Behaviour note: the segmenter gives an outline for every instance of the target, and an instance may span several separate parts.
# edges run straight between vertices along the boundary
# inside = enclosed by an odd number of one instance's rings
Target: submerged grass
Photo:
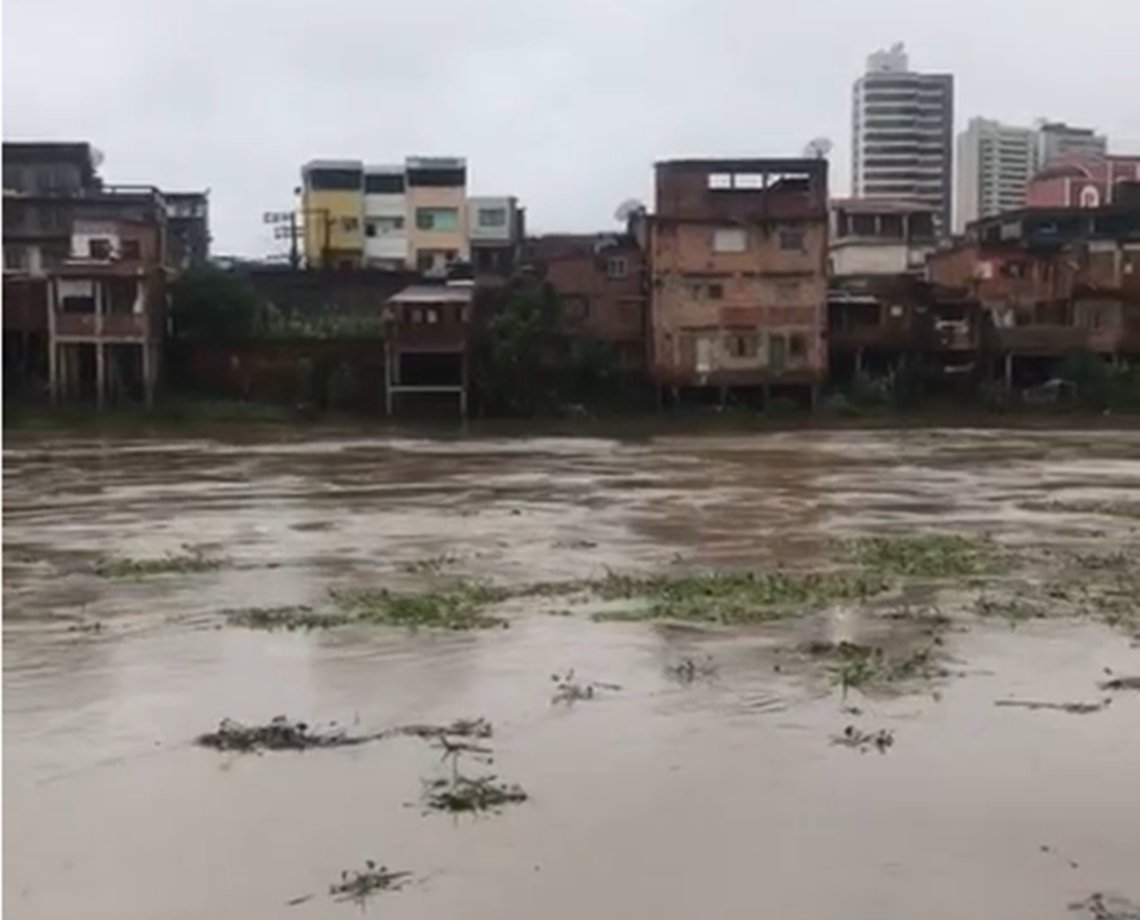
[[[953,534],[911,534],[894,536],[868,536],[855,539],[848,544],[849,555],[854,562],[872,571],[909,577],[945,578],[991,574],[1002,570],[1002,560],[998,549],[990,540]]]
[[[420,594],[397,593],[384,589],[346,589],[332,592],[332,598],[336,606],[353,622],[454,630],[506,627],[508,623],[505,619],[485,612],[486,606],[506,599],[510,595],[502,589],[478,583],[458,583],[437,591]]]
[[[225,560],[207,555],[202,549],[186,546],[179,552],[169,552],[162,556],[147,558],[117,557],[107,557],[96,563],[94,572],[100,577],[121,579],[142,578],[167,574],[183,574],[198,573],[217,570],[223,566]]]
[[[929,679],[946,676],[946,670],[937,663],[938,645],[934,643],[899,655],[892,655],[881,647],[849,642],[842,642],[820,653],[833,655],[836,660],[828,669],[834,683],[841,686],[844,696],[850,688],[863,689],[912,679]]]
[[[889,587],[887,579],[875,572],[817,572],[799,573],[773,571],[769,572],[712,572],[689,575],[634,576],[611,573],[591,586],[594,593],[605,600],[632,600],[645,602],[642,607],[597,613],[594,619],[615,620],[670,619],[736,624],[762,622],[798,612],[797,608],[809,607],[844,600],[862,600],[880,593]]]

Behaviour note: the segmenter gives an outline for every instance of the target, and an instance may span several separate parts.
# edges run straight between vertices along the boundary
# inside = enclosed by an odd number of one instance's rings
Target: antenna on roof
[[[831,140],[826,137],[820,136],[814,138],[807,143],[803,149],[802,155],[806,158],[819,159],[825,159],[833,148]]]
[[[614,215],[615,220],[622,224],[626,224],[631,216],[646,210],[645,206],[641,201],[632,198],[624,201],[617,208]]]

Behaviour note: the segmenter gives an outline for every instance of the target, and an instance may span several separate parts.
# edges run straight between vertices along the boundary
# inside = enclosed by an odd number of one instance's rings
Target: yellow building
[[[311,268],[360,268],[363,262],[364,236],[364,205],[363,182],[364,170],[362,162],[347,160],[313,160],[302,168],[301,215],[305,264]]]
[[[466,184],[466,160],[456,157],[408,157],[403,166],[366,166],[359,160],[313,160],[303,166],[300,209],[304,258],[307,267],[345,269],[400,266],[431,275],[442,275],[450,262],[470,260]]]

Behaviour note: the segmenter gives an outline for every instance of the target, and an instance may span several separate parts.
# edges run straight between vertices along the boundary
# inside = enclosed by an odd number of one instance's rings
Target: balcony
[[[56,337],[75,338],[100,338],[142,340],[148,337],[150,318],[144,313],[111,313],[100,315],[93,313],[73,313],[57,312],[55,316],[54,329]]]

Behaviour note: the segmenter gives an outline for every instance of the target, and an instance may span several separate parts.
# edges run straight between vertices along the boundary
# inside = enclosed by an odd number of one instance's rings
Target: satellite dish
[[[638,200],[630,198],[626,200],[619,205],[615,212],[615,220],[621,223],[627,223],[630,217],[640,212],[644,212],[646,209],[644,204]]]
[[[803,150],[803,156],[807,158],[818,159],[825,159],[833,148],[831,140],[823,136],[814,138],[807,143]]]
[[[96,147],[90,147],[91,160],[94,168],[97,169],[104,163],[104,153]]]

